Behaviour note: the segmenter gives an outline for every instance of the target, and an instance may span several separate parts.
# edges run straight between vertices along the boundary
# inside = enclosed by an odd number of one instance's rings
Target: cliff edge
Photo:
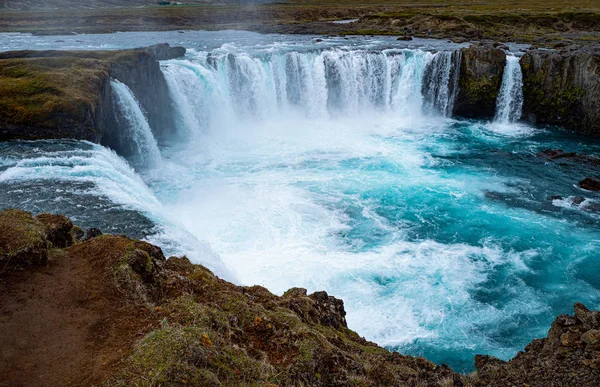
[[[192,264],[186,257],[166,259],[159,247],[123,236],[103,235],[96,228],[83,232],[63,216],[46,214],[36,216],[19,210],[0,211],[0,339],[3,343],[0,365],[0,385],[211,386],[235,385],[254,386],[400,386],[567,385],[594,386],[600,375],[600,312],[591,312],[580,304],[575,304],[575,316],[559,316],[545,339],[535,340],[509,363],[486,356],[475,357],[478,373],[460,376],[444,365],[438,366],[426,360],[388,351],[362,338],[347,327],[343,302],[323,292],[308,294],[305,289],[293,288],[280,297],[259,286],[243,287],[221,280],[205,267]]]
[[[177,58],[185,55],[186,50],[181,47],[171,47],[166,43],[145,48],[114,51],[17,51],[0,53],[0,141],[15,139],[29,140],[67,138],[91,141],[108,145],[118,150],[127,146],[121,142],[113,109],[110,79],[116,79],[127,85],[135,94],[146,113],[150,125],[157,135],[172,132],[174,125],[167,85],[157,61]]]

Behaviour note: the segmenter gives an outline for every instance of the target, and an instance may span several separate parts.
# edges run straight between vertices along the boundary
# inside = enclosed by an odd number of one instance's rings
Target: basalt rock
[[[111,78],[119,80],[130,88],[146,113],[148,121],[155,135],[169,134],[175,127],[167,83],[160,68],[159,60],[173,59],[186,54],[183,47],[171,47],[166,43],[143,49],[108,51],[18,51],[0,53],[0,141],[15,139],[25,139],[29,140],[63,138],[86,140],[107,145],[126,154],[128,149],[114,114],[111,82]]]
[[[460,74],[459,89],[454,109],[454,114],[462,117],[471,118],[493,118],[495,114],[497,98],[501,87],[506,61],[506,54],[502,49],[493,47],[493,45],[484,45],[482,46],[472,46],[461,50],[462,52],[462,58],[460,68]]]
[[[537,124],[561,126],[570,130],[597,135],[600,134],[600,48],[586,48],[585,49],[556,51],[535,49],[528,51],[520,61],[523,73],[523,90],[524,94],[523,117],[531,122]]]
[[[110,66],[108,62],[96,58],[68,57],[66,52],[55,55],[56,52],[42,51],[19,51],[15,52],[0,53],[0,141],[19,139],[31,140],[42,139],[70,138],[100,142],[108,127],[107,118],[112,117],[112,105],[110,101]]]
[[[155,60],[160,61],[165,60],[176,59],[184,56],[186,52],[186,48],[177,46],[172,48],[168,43],[163,43],[150,46],[145,50],[150,53]]]

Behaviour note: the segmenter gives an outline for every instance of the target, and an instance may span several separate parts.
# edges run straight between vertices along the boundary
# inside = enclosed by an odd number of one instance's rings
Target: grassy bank
[[[443,38],[512,40],[531,43],[552,44],[563,41],[568,43],[591,44],[600,42],[600,2],[591,0],[507,1],[484,0],[476,2],[430,0],[426,2],[417,2],[413,0],[381,0],[370,2],[351,0],[338,1],[334,3],[321,0],[297,0],[292,2],[255,5],[155,5],[127,8],[112,7],[112,2],[101,3],[106,8],[80,9],[76,7],[63,8],[65,1],[55,0],[56,9],[33,9],[14,11],[5,9],[0,15],[0,32],[29,32],[41,34],[92,33],[123,31],[142,31],[188,29],[192,30],[243,29],[265,32],[343,34],[405,34]],[[359,22],[346,25],[336,25],[327,21],[358,18]],[[19,1],[7,1],[8,6]],[[141,4],[156,4],[154,1]]]

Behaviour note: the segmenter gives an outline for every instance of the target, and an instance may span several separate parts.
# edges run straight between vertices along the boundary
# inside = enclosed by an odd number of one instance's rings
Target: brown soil
[[[148,311],[120,302],[98,272],[97,265],[91,263],[79,245],[68,249],[51,253],[48,265],[18,272],[0,274],[0,375],[0,386],[87,386],[99,384],[118,363],[121,358],[129,354],[135,341],[156,327],[156,321],[149,317]]]

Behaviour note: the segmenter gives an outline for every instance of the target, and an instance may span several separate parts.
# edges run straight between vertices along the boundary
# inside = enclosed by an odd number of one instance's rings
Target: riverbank
[[[0,311],[0,337],[4,343],[0,365],[1,385],[111,385],[186,385],[201,386],[236,385],[274,386],[301,383],[313,386],[425,385],[430,386],[537,385],[570,385],[593,386],[600,376],[600,312],[592,312],[575,303],[575,316],[560,315],[552,325],[547,338],[535,340],[508,363],[489,356],[478,356],[474,359],[478,372],[468,375],[457,374],[445,365],[436,365],[426,360],[391,352],[365,340],[347,327],[343,302],[321,291],[308,295],[305,289],[293,288],[280,297],[259,286],[243,287],[221,280],[205,267],[191,264],[186,257],[165,259],[160,247],[121,236],[103,235],[98,229],[81,230],[63,216],[46,214],[35,217],[23,211],[8,210],[0,212]]]
[[[469,4],[458,2],[433,2],[418,6],[408,1],[399,0],[381,1],[374,5],[348,0],[332,4],[326,2],[297,0],[289,3],[276,3],[253,5],[157,5],[127,8],[115,7],[108,3],[92,9],[65,7],[64,2],[45,2],[47,7],[32,7],[17,1],[5,3],[6,10],[0,14],[0,31],[55,35],[101,33],[125,31],[210,30],[238,29],[269,33],[367,35],[379,34],[450,39],[456,41],[487,40],[512,41],[550,47],[575,44],[582,45],[597,44],[600,40],[600,7],[595,3],[587,0],[540,2],[519,1],[513,2],[498,2],[486,1]],[[357,20],[349,23],[331,23],[336,20]]]

